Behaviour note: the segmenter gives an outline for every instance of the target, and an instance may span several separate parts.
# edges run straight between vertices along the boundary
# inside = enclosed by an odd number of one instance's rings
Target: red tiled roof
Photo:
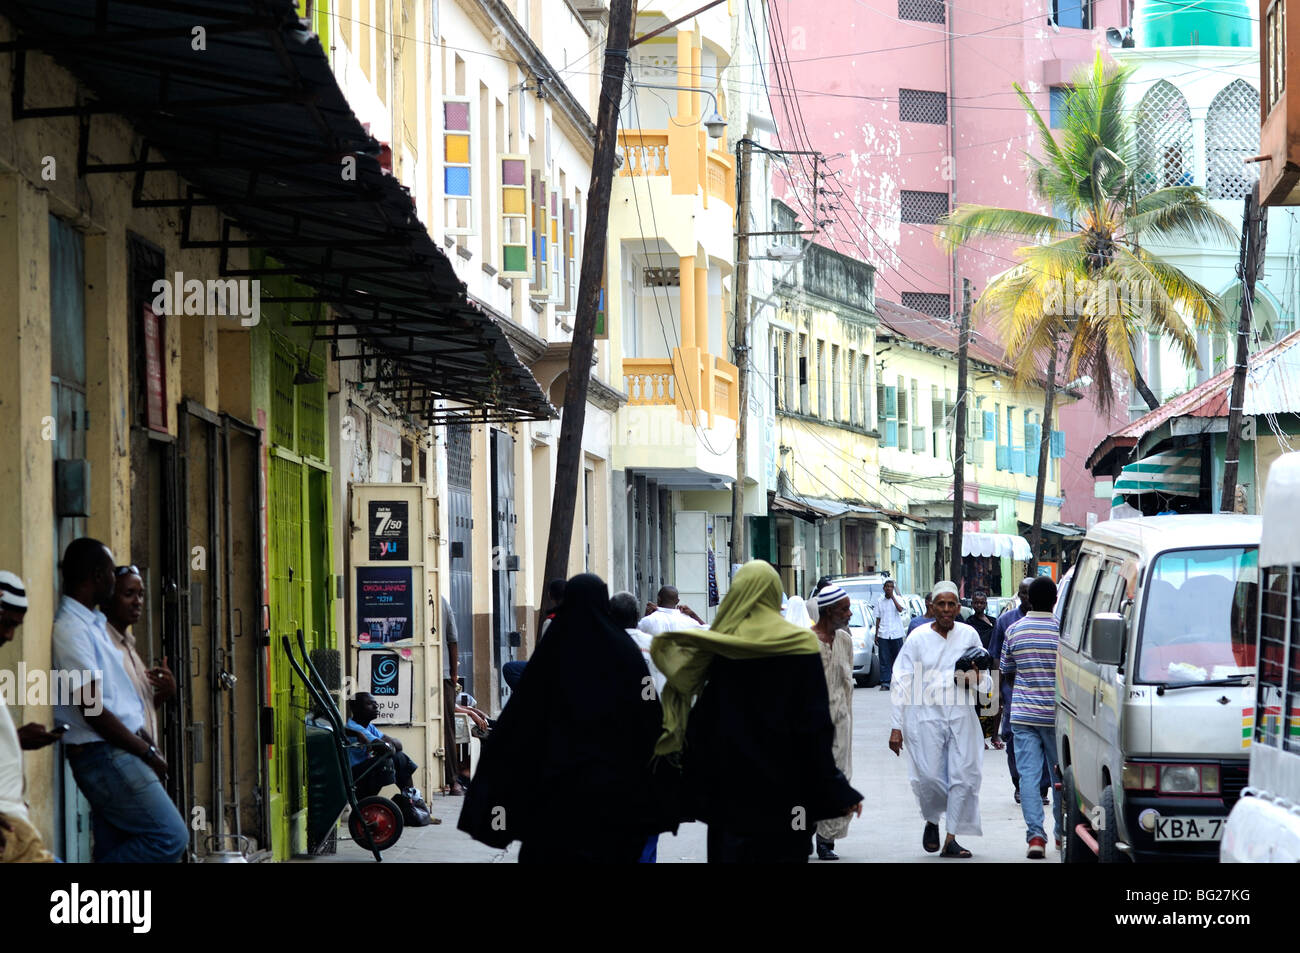
[[[1218,418],[1228,416],[1233,367],[1229,367],[1190,390],[1170,400],[1108,436],[1094,450],[1087,460],[1090,469],[1115,448],[1136,446],[1140,439],[1170,420],[1182,417]],[[1248,383],[1244,409],[1259,413],[1289,412],[1300,396],[1294,360],[1285,362],[1277,360],[1300,343],[1300,331],[1296,331],[1248,358]],[[1252,374],[1249,370],[1269,364],[1267,371],[1261,375]]]

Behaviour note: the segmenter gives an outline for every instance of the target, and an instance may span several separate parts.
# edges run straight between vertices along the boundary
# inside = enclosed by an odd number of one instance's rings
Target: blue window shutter
[[[1025,466],[1025,448],[1010,448],[1010,471],[1014,473],[1020,473],[1024,472]]]
[[[1009,448],[1002,445],[996,446],[996,466],[997,470],[1004,471],[1008,469],[1009,463]]]
[[[889,418],[897,418],[897,386],[885,386],[885,416]]]
[[[1066,442],[1065,431],[1055,430],[1051,432],[1051,444],[1050,455],[1052,459],[1064,459]]]
[[[996,441],[996,417],[993,411],[985,411],[983,414],[983,439],[989,441]]]
[[[897,443],[898,423],[896,419],[888,419],[885,425],[885,437],[884,446],[889,447],[896,447]]]

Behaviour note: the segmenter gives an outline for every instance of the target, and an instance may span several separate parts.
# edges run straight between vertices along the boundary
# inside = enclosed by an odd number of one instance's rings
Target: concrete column
[[[693,85],[691,73],[693,62],[693,32],[679,29],[677,36],[677,73],[676,86],[687,87]],[[693,115],[692,108],[692,94],[687,89],[678,89],[676,118],[679,122],[684,121],[682,117]]]
[[[694,267],[695,334],[694,345],[704,353],[708,353],[709,349],[710,318],[708,302],[708,269],[703,267]]]
[[[0,456],[0,490],[7,505],[0,507],[0,567],[18,573],[27,585],[29,609],[11,644],[0,648],[0,668],[15,672],[21,659],[29,670],[50,671],[50,634],[58,586],[54,573],[52,440],[54,436],[51,399],[49,229],[47,197],[18,174],[0,174],[0,301],[0,340],[4,340],[10,373],[0,375],[0,429],[7,452]],[[24,753],[23,761],[32,820],[50,846],[54,845],[55,796],[53,747]],[[23,706],[21,697],[11,713],[16,725],[38,720],[49,724],[49,706]]]
[[[702,49],[697,43],[693,43],[691,49],[691,78],[688,85],[700,87],[702,78]],[[697,117],[701,116],[701,100],[702,94],[697,90],[691,92],[691,115]]]
[[[681,348],[695,347],[697,342],[696,291],[696,273],[694,256],[680,258],[679,278],[680,282],[679,291],[681,316],[680,343]]]

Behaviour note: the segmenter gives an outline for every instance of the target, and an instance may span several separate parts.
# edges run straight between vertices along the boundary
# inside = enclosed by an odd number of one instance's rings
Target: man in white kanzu
[[[889,747],[897,756],[905,747],[909,755],[909,778],[926,823],[922,843],[927,853],[939,851],[939,818],[946,814],[947,837],[942,850],[943,857],[969,858],[972,854],[954,839],[959,834],[982,836],[978,796],[982,780],[983,738],[970,689],[975,688],[983,699],[992,691],[993,683],[988,671],[956,672],[956,663],[968,650],[984,650],[975,628],[956,620],[959,609],[958,589],[951,581],[938,582],[931,593],[935,621],[917,628],[908,636],[895,663],[891,690],[892,712]]]

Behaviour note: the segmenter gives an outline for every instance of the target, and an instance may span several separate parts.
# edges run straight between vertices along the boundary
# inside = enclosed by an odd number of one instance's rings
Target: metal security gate
[[[181,618],[170,654],[183,663],[172,667],[178,678],[177,708],[184,725],[168,719],[169,758],[179,776],[176,797],[184,815],[192,819],[192,849],[198,854],[227,849],[238,834],[251,837],[260,849],[270,845],[261,809],[266,780],[259,741],[258,686],[264,682],[264,659],[256,636],[262,573],[257,507],[260,430],[248,424],[190,401],[181,406],[178,499],[187,502],[178,512],[175,529],[185,556],[181,563]]]
[[[493,663],[503,704],[510,691],[501,677],[502,664],[513,659],[512,646],[518,639],[515,613],[514,582],[513,572],[517,569],[517,557],[515,553],[514,440],[507,432],[490,430],[490,439],[492,474],[493,526],[492,534],[493,550],[492,570],[493,590]]]
[[[473,622],[472,601],[473,585],[472,562],[472,512],[470,427],[466,425],[452,425],[447,427],[447,465],[449,545],[450,550],[449,569],[450,601],[455,619],[458,636],[458,670],[467,692],[473,694]]]
[[[70,466],[86,458],[86,431],[90,423],[86,401],[85,292],[84,241],[81,232],[52,214],[49,218],[51,413],[53,420],[52,464],[57,474],[60,466]],[[91,858],[90,806],[77,787],[59,746],[62,816],[63,843],[55,848],[67,862],[89,862]],[[61,508],[56,484],[54,504],[54,579],[61,580],[58,564],[68,544],[85,534],[87,509],[75,513]],[[109,426],[107,418],[99,425]]]

